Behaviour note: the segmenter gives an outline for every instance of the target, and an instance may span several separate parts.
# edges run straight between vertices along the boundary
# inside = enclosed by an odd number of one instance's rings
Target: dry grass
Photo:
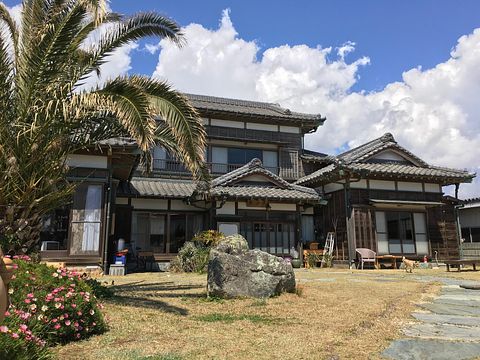
[[[400,271],[352,271],[302,270],[296,273],[300,284],[298,294],[285,294],[279,297],[266,300],[229,300],[207,299],[205,295],[206,276],[157,273],[147,274],[137,274],[115,279],[118,297],[107,303],[105,310],[110,320],[111,330],[106,334],[54,349],[61,359],[242,359],[331,359],[344,358],[367,359],[378,358],[380,353],[392,339],[399,336],[399,328],[408,318],[416,303],[438,289],[435,284],[411,281],[411,277]]]

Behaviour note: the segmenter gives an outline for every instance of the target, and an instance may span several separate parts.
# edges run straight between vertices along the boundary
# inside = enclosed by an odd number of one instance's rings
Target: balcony
[[[171,159],[153,159],[153,175],[165,175],[175,177],[177,176],[182,177],[188,177],[190,173],[181,162]],[[231,164],[211,163],[207,163],[208,168],[212,176],[216,177],[242,167],[245,164]],[[294,180],[296,172],[291,169],[282,169],[278,167],[266,167],[264,168],[278,175],[285,174],[284,178],[288,180]]]

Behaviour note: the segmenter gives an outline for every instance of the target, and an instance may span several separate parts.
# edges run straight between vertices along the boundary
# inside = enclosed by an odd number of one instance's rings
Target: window
[[[40,235],[41,247],[41,251],[56,250],[67,250],[68,238],[68,229],[70,216],[71,204],[69,204],[53,211],[49,214],[43,217],[42,223],[42,227]]]
[[[463,238],[465,242],[480,242],[480,227],[468,228],[470,227],[465,227],[461,229],[462,237]]]
[[[251,161],[252,159],[257,158],[263,162],[264,167],[273,172],[278,174],[278,155],[277,151],[270,151],[257,149],[239,148],[212,147],[212,156],[211,160],[212,164],[212,173],[227,173]]]
[[[262,150],[252,149],[230,148],[228,148],[228,164],[237,164],[242,165],[247,163],[253,159],[256,158],[263,160],[263,154]]]
[[[100,247],[102,212],[103,185],[99,184],[89,184],[85,183],[78,186],[74,196],[71,225],[70,224],[71,238],[70,254],[77,255],[98,255]]]
[[[429,250],[427,235],[426,217],[424,213],[417,213],[390,211],[376,211],[376,229],[378,242],[377,246],[379,254],[428,254]]]

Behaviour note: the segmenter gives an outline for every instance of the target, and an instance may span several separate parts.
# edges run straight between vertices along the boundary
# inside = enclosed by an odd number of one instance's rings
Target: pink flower
[[[54,327],[55,331],[56,330],[60,329],[61,326],[58,322]]]
[[[66,327],[67,326],[71,325],[71,321],[70,320],[66,320],[65,323]]]
[[[27,325],[23,324],[22,323],[19,327],[19,330],[22,332],[24,332],[28,330],[28,329]]]
[[[16,333],[12,333],[11,336],[12,338],[17,339],[19,338],[19,335]]]
[[[28,304],[32,302],[31,301],[30,299],[25,299],[24,302]]]
[[[6,311],[4,315],[7,317],[11,315],[9,311]]]
[[[77,314],[78,316],[82,316],[82,312],[80,311],[78,311]]]
[[[73,308],[76,308],[78,306],[75,304],[71,304],[72,309]]]
[[[33,298],[34,296],[34,294],[33,293],[29,293],[28,295],[27,293],[27,298]]]
[[[0,326],[0,333],[7,333],[8,331],[8,327],[6,326]]]

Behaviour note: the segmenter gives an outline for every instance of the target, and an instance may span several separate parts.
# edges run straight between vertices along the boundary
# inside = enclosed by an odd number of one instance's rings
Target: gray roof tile
[[[434,180],[443,184],[447,184],[457,182],[469,182],[475,175],[467,171],[442,167],[432,166],[428,164],[398,144],[390,133],[386,133],[381,137],[336,156],[325,157],[319,156],[307,156],[306,160],[314,161],[320,164],[329,164],[320,169],[297,180],[296,184],[306,185],[317,182],[328,181],[332,178],[339,177],[339,172],[341,169],[353,172],[357,174],[381,176],[392,175],[400,179],[412,178],[414,177],[426,180]],[[387,149],[394,149],[406,155],[414,163],[382,162],[367,162],[368,159]]]
[[[319,114],[308,114],[290,111],[289,109],[282,108],[279,104],[263,102],[243,100],[192,94],[185,94],[195,108],[200,110],[209,111],[215,111],[226,112],[249,115],[253,115],[293,121],[303,122],[307,121],[320,126],[326,119]]]
[[[264,169],[260,160],[254,159],[249,163],[242,167],[213,180],[211,184],[210,193],[205,192],[205,196],[219,197],[225,195],[232,198],[253,199],[257,198],[275,200],[279,201],[284,200],[318,202],[322,201],[320,195],[313,189],[289,183],[269,171]],[[155,178],[143,178],[137,177],[132,179],[130,183],[122,183],[118,190],[118,196],[166,198],[185,198],[201,192],[199,185],[191,180],[179,180]],[[240,180],[251,175],[261,175],[267,177],[271,182],[249,184],[243,183],[239,183]]]

